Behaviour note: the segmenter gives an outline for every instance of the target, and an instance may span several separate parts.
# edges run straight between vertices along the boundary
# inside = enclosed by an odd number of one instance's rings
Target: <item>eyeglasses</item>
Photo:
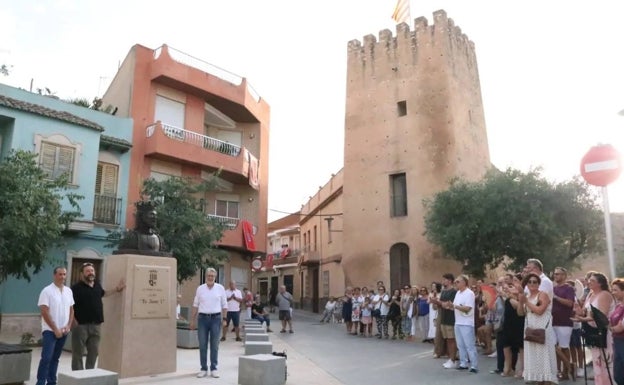
[[[535,280],[528,280],[527,283],[530,284],[539,284],[539,281]]]

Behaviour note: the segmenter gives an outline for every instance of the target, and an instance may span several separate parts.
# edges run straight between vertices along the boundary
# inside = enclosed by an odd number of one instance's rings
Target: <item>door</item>
[[[313,294],[312,303],[312,311],[316,313],[320,312],[319,311],[320,306],[319,301],[319,270],[320,269],[316,268],[312,270],[312,296]]]

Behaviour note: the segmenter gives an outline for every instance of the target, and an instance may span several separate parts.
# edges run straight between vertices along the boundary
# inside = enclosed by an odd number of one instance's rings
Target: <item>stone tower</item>
[[[396,26],[396,38],[390,30],[381,30],[378,41],[374,35],[366,35],[362,42],[355,40],[348,42],[348,62],[345,123],[343,265],[346,284],[369,285],[383,279],[388,289],[409,283],[427,284],[434,280],[439,281],[443,272],[460,272],[459,264],[443,257],[425,240],[422,201],[447,188],[450,178],[458,176],[473,180],[480,178],[490,166],[488,145],[474,43],[470,41],[441,9],[434,13],[434,23],[430,26],[424,17],[416,18],[413,32],[405,22]]]

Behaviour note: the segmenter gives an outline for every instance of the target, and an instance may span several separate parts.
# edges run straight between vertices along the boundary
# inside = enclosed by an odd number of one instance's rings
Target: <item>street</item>
[[[516,379],[502,377],[488,372],[496,367],[496,359],[480,355],[478,375],[452,369],[443,369],[442,365],[447,359],[433,359],[432,344],[398,341],[347,335],[344,324],[319,324],[320,315],[295,309],[293,327],[295,331],[293,335],[279,333],[278,321],[274,320],[275,337],[282,339],[296,351],[310,360],[345,385],[377,385],[381,384],[398,385],[419,383],[424,384],[447,384],[452,382],[461,381],[462,385],[522,383]]]

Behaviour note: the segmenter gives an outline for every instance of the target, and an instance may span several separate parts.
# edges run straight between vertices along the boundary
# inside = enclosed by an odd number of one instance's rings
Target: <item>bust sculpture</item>
[[[157,211],[154,203],[150,201],[141,201],[136,204],[136,224],[135,229],[125,233],[121,240],[117,250],[113,251],[113,254],[134,254],[154,256],[172,256],[166,250],[164,242],[162,238],[157,232],[156,226],[157,218]]]

